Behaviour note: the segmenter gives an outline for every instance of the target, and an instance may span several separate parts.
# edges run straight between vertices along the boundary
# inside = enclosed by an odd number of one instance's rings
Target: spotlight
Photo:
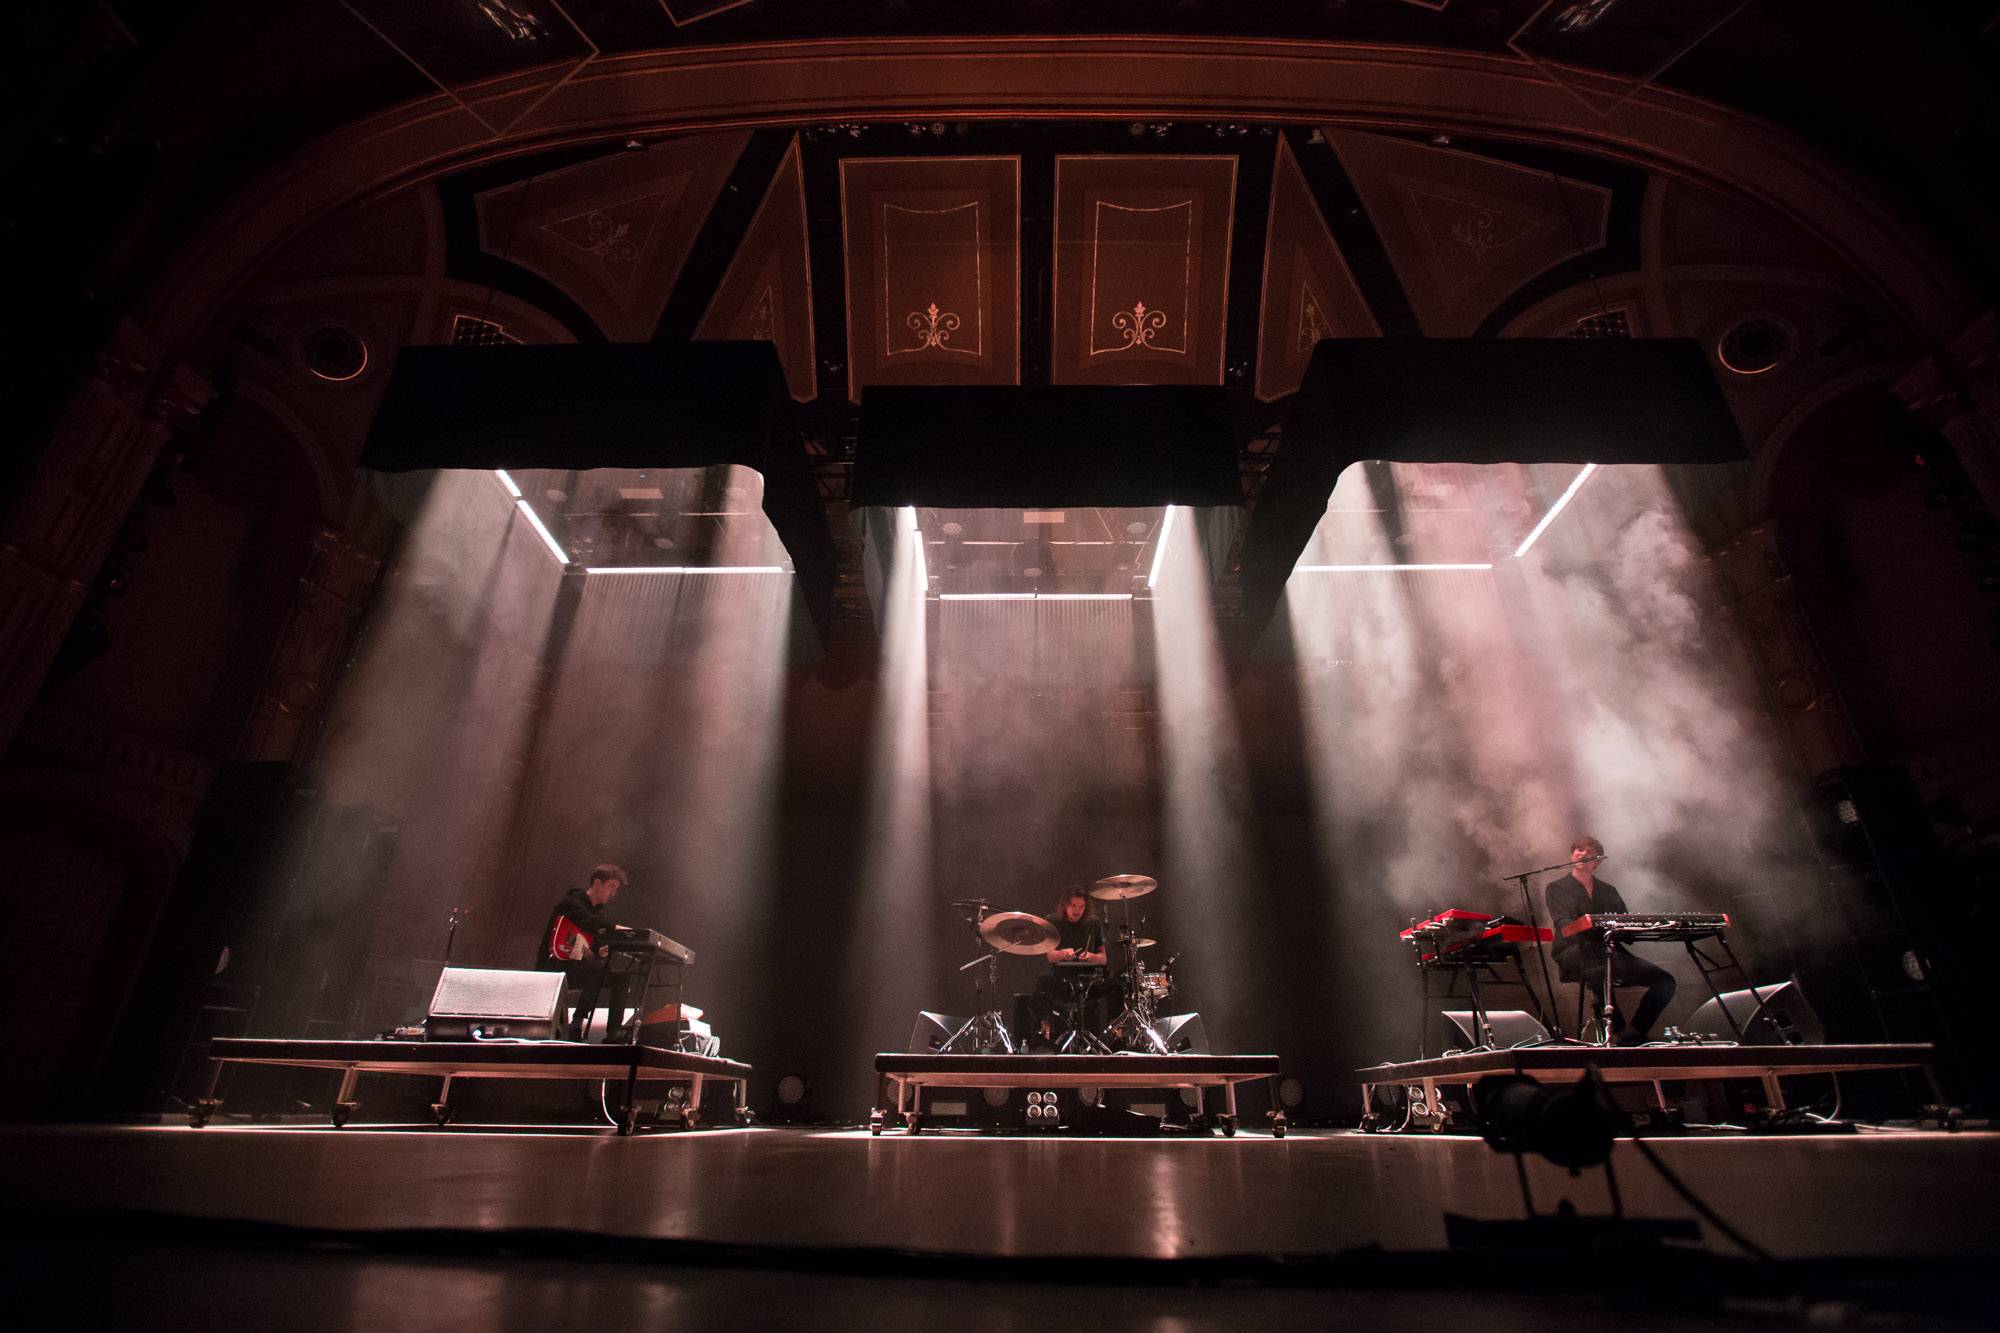
[[[1603,1106],[1594,1077],[1566,1086],[1544,1085],[1526,1077],[1487,1077],[1473,1086],[1473,1100],[1486,1143],[1499,1151],[1517,1154],[1533,1152],[1562,1167],[1575,1170],[1607,1162],[1618,1127],[1614,1114]]]
[[[1587,462],[1553,506],[1521,543],[1514,553],[1515,559],[1524,556],[1554,520],[1570,502],[1582,486],[1597,470],[1598,464]]]
[[[1101,1090],[1095,1086],[1085,1085],[1077,1089],[1079,1099],[1086,1105],[1094,1105],[1100,1100]]]
[[[795,1106],[803,1100],[807,1090],[804,1082],[798,1075],[787,1075],[779,1080],[776,1089],[778,1100],[784,1105]]]
[[[1147,588],[1152,588],[1156,585],[1160,574],[1169,536],[1172,529],[1176,506],[1168,505],[1165,510],[1158,533],[1156,549],[1147,580]]]

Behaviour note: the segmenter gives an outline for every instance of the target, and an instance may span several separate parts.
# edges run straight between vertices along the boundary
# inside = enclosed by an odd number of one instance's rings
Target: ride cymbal
[[[1090,897],[1101,900],[1124,900],[1151,894],[1158,886],[1156,880],[1149,876],[1130,874],[1120,874],[1106,877],[1095,882],[1088,891]]]

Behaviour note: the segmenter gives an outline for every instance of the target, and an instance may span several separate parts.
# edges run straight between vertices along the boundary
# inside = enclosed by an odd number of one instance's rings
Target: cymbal
[[[984,899],[972,899],[970,900],[953,900],[949,905],[954,908],[963,909],[975,909],[990,906],[990,900]]]
[[[1130,941],[1131,948],[1142,949],[1154,947],[1159,943],[1156,939],[1145,937],[1139,937]]]
[[[1156,880],[1149,876],[1130,874],[1120,874],[1106,877],[1095,882],[1088,891],[1090,897],[1101,900],[1121,900],[1134,898],[1152,893],[1158,886]]]
[[[1020,955],[1039,955],[1048,953],[1059,938],[1058,930],[1045,918],[1026,912],[999,912],[986,917],[979,922],[979,934],[989,944],[998,951]]]

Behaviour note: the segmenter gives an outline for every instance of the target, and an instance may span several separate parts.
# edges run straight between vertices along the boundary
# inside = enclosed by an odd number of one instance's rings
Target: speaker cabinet
[[[552,1039],[566,975],[553,971],[526,971],[445,967],[442,971],[425,1020],[425,1040],[466,1040],[474,1037]]]
[[[1169,1054],[1210,1054],[1210,1049],[1201,1015],[1197,1012],[1163,1017],[1153,1024],[1152,1031],[1162,1040]]]
[[[1788,980],[1757,988],[1756,995],[1747,989],[1728,992],[1704,1002],[1690,1018],[1685,1029],[1700,1036],[1750,1045],[1817,1045],[1825,1043],[1824,1027],[1794,981]]]
[[[937,1051],[939,1047],[963,1026],[966,1018],[928,1011],[920,1011],[913,1026],[906,1048],[908,1053],[927,1054]]]

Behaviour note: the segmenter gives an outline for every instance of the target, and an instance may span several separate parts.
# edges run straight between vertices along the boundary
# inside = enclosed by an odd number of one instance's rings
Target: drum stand
[[[998,1008],[989,1007],[970,1018],[937,1048],[939,1053],[988,1054],[996,1048],[1009,1056],[1017,1053],[1016,1045]],[[983,986],[975,972],[975,1004],[994,1004],[997,999],[997,963],[1000,953],[990,949],[981,956],[961,966],[958,971],[966,972],[984,965],[985,973]]]

